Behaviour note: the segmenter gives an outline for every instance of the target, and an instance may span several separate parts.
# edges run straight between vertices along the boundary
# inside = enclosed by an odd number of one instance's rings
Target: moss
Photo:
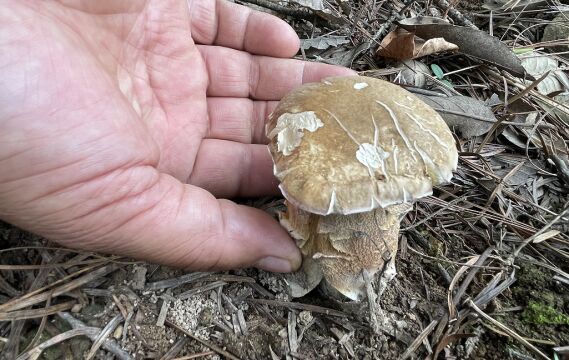
[[[549,325],[569,325],[569,316],[565,314],[546,304],[538,302],[531,301],[526,308],[522,314],[522,317],[525,321],[536,324]]]

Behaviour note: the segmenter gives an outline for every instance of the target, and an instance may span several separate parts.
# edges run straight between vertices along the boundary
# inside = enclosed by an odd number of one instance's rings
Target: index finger
[[[196,43],[207,45],[217,45],[245,51],[255,54],[278,57],[291,57],[299,50],[299,38],[293,29],[284,21],[274,16],[253,10],[244,6],[231,3],[225,0],[189,0],[191,29],[192,37]]]

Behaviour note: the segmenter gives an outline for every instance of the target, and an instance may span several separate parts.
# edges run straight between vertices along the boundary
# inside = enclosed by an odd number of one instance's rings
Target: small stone
[[[134,266],[133,272],[134,272],[132,283],[131,287],[135,290],[140,290],[144,289],[146,281],[147,268],[143,266]]]
[[[117,326],[113,333],[113,338],[117,339],[118,340],[122,338],[123,331],[124,329],[122,325],[118,325],[120,326]]]
[[[313,317],[310,311],[308,311],[304,310],[299,313],[298,319],[300,324],[304,326],[308,325],[313,319]]]

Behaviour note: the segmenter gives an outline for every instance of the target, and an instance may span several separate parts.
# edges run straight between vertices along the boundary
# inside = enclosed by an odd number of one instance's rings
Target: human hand
[[[347,69],[287,59],[298,50],[298,37],[282,20],[221,0],[189,0],[189,12],[187,0],[61,0],[57,1],[1,0],[0,22],[0,218],[73,248],[113,253],[193,269],[226,269],[253,265],[272,271],[292,271],[300,265],[300,255],[295,245],[277,222],[261,211],[216,198],[276,194],[276,185],[263,131],[265,119],[281,97],[296,86],[328,76],[353,74]]]

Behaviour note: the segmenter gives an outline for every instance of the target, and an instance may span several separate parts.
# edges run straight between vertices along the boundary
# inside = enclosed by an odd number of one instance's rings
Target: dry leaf
[[[546,167],[545,162],[539,161],[525,162],[525,157],[514,154],[504,154],[499,154],[491,157],[488,160],[492,166],[493,171],[496,176],[503,178],[510,173],[510,177],[506,181],[506,185],[511,186],[518,186],[527,184],[528,180],[536,178],[540,166]],[[517,171],[512,174],[512,169],[523,162],[523,164]],[[524,147],[525,149],[525,142]]]
[[[556,230],[550,230],[539,235],[534,238],[533,243],[540,243],[556,236],[560,234],[560,231]]]
[[[534,9],[545,4],[547,4],[547,0],[487,0],[483,6],[485,8],[489,10],[498,11],[516,11],[525,10],[525,11]]]
[[[344,50],[340,48],[331,50],[332,53],[330,57],[324,58],[316,56],[316,60],[322,62],[329,64],[344,66],[349,67],[357,56],[366,51],[369,47],[367,42],[363,41],[359,45],[352,47],[348,50]]]
[[[484,102],[469,97],[457,95],[448,97],[429,96],[418,94],[414,94],[417,96],[440,114],[450,128],[454,128],[460,132],[464,138],[479,136],[488,132],[497,120],[494,115],[491,108]]]
[[[325,7],[323,0],[288,0],[314,12],[314,14],[324,19],[325,20],[337,25],[341,25],[345,23],[345,21],[339,12]]]
[[[554,163],[556,168],[557,168],[557,174],[559,178],[562,181],[568,186],[569,186],[569,156],[567,155],[555,155],[550,158],[550,161]]]
[[[538,55],[534,53],[531,53],[521,58],[522,66],[526,69],[527,73],[536,78],[539,78],[549,71],[549,75],[536,86],[537,91],[545,95],[562,92],[569,89],[569,78],[566,73],[559,69],[558,61],[553,58],[546,55]],[[532,82],[526,81],[526,85],[530,85]]]
[[[415,47],[414,40],[415,35],[404,30],[401,31],[397,30],[388,33],[382,41],[377,51],[376,55],[379,56],[404,60],[407,59],[412,59]]]
[[[383,40],[376,54],[382,57],[404,60],[414,59],[433,54],[449,51],[454,51],[458,50],[458,46],[448,42],[441,38],[434,38],[426,41],[417,37],[413,34],[403,29],[400,28],[389,33]]]
[[[405,61],[395,64],[395,66],[400,68],[401,70],[396,73],[390,76],[391,81],[399,84],[415,86],[415,87],[422,88],[427,84],[427,74],[430,74],[430,70],[428,66],[420,61],[414,60],[405,60]]]
[[[565,52],[569,50],[569,46],[568,42],[569,38],[569,11],[565,11],[558,14],[545,28],[543,33],[542,42],[555,42],[559,44],[552,48],[558,52]],[[566,53],[560,55],[567,58],[569,55]]]
[[[345,44],[351,42],[344,36],[321,36],[316,38],[306,39],[301,39],[300,46],[302,49],[306,49],[313,48],[321,50],[327,49],[331,47],[336,47],[340,45]]]
[[[460,52],[490,63],[518,77],[525,77],[531,80],[535,80],[531,76],[526,74],[519,58],[503,43],[498,39],[485,32],[468,27],[456,26],[450,24],[438,18],[426,17],[416,17],[398,21],[398,25],[424,39],[443,38],[447,41],[452,43],[458,45]]]
[[[552,99],[546,97],[540,98],[535,99],[538,104],[549,113],[555,115],[569,126],[569,92],[565,92],[556,96]]]
[[[291,0],[291,1],[300,5],[316,11],[320,11],[325,9],[324,8],[323,1],[321,0]]]

